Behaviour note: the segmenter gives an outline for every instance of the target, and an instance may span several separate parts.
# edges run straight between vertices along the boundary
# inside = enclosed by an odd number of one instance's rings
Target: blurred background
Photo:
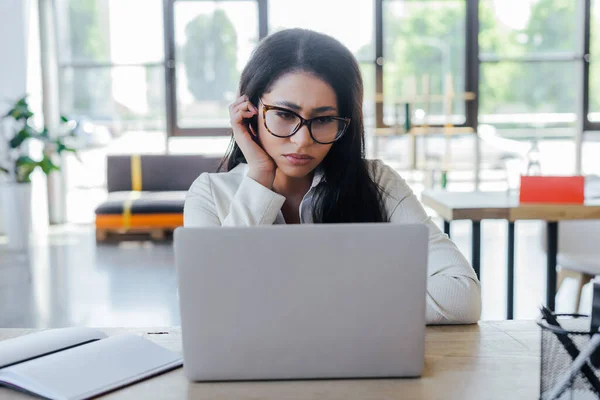
[[[600,51],[600,0],[306,0],[299,2],[283,0],[0,0],[0,114],[5,115],[19,98],[28,95],[32,125],[40,129],[61,115],[71,123],[70,145],[77,151],[60,154],[61,171],[48,180],[40,169],[32,173],[33,242],[25,252],[12,249],[0,216],[0,230],[5,246],[0,255],[0,326],[40,327],[74,325],[178,325],[176,286],[170,243],[145,238],[108,244],[96,238],[96,209],[110,198],[106,160],[115,155],[198,155],[221,158],[229,143],[228,106],[234,99],[239,76],[257,43],[270,33],[297,26],[330,34],[349,48],[360,63],[364,81],[364,107],[367,154],[371,158],[381,158],[399,171],[418,195],[425,189],[511,191],[517,179],[533,165],[543,175],[600,174]],[[544,297],[545,251],[539,240],[544,225],[536,221],[518,223],[515,317],[532,319]],[[504,319],[505,286],[504,282],[506,226],[500,220],[484,224],[482,242],[491,243],[482,254],[483,319]],[[466,255],[470,254],[470,225],[459,221],[453,225],[453,238]],[[0,127],[9,136],[13,127],[5,120]]]

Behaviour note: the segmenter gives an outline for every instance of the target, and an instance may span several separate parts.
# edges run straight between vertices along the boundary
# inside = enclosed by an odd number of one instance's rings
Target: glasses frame
[[[332,144],[339,140],[345,133],[351,121],[351,119],[347,117],[333,116],[320,116],[309,119],[305,119],[295,112],[287,108],[270,105],[268,105],[259,100],[263,107],[263,123],[268,132],[272,135],[279,138],[289,138],[295,134],[305,125],[307,126],[310,136],[314,142],[321,144]],[[272,132],[267,125],[266,118],[266,113],[271,110],[277,110],[287,112],[295,116],[300,119],[300,123],[295,127],[291,134],[283,136],[282,135],[278,135]],[[321,142],[315,138],[312,132],[312,122],[317,119],[327,117],[344,122],[344,127],[332,142]]]

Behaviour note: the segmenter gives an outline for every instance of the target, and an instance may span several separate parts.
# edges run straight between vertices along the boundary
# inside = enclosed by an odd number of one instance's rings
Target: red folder
[[[584,176],[521,176],[520,195],[520,203],[547,203],[570,204],[584,204],[584,194],[585,180]]]

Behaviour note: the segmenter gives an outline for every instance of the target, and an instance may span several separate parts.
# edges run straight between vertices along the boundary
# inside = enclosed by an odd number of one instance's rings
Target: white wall
[[[42,91],[39,40],[39,29],[37,0],[0,0],[0,115],[4,115],[9,108],[12,102],[28,93],[30,105],[35,112],[41,112],[41,95]]]
[[[37,16],[37,0],[0,0],[0,116],[4,116],[13,102],[24,95],[29,94],[29,101],[35,113],[41,111],[41,71],[39,51],[39,26]],[[5,157],[5,141],[0,138],[0,158]],[[0,121],[0,135],[4,134],[5,124]],[[0,174],[0,185],[7,178]],[[0,234],[3,230],[3,225],[0,219]]]
[[[4,115],[10,104],[6,103],[8,99],[15,99],[24,94],[27,88],[27,35],[29,26],[26,22],[28,16],[27,13],[29,1],[25,0],[0,0],[0,114]]]

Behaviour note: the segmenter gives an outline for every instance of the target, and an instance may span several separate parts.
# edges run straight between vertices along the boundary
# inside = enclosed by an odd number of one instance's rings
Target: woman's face
[[[264,149],[274,161],[279,169],[288,177],[301,178],[308,175],[319,166],[331,148],[333,144],[320,144],[313,140],[306,125],[302,126],[293,136],[284,138],[273,136],[265,127],[263,116],[263,104],[280,107],[294,112],[305,119],[309,119],[317,117],[340,116],[337,106],[337,97],[332,87],[322,80],[310,74],[302,72],[295,72],[283,75],[272,86],[270,91],[264,93],[259,104],[258,131],[260,141]],[[292,118],[284,114],[278,114],[282,118]],[[267,120],[267,124],[272,131],[274,130]]]

